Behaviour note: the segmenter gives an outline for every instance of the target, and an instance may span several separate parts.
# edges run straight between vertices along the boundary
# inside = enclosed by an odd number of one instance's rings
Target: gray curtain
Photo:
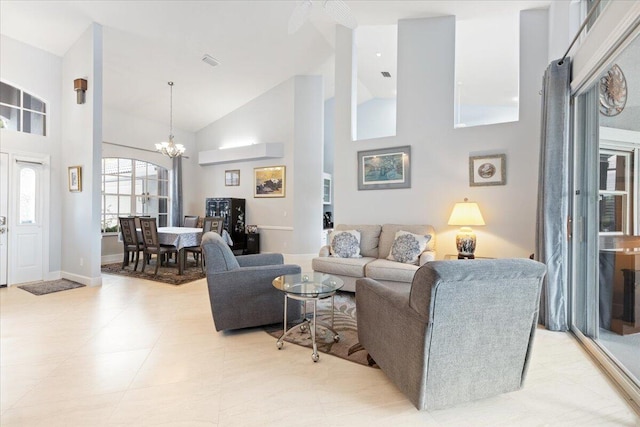
[[[541,297],[540,320],[549,330],[560,331],[568,331],[568,247],[567,222],[569,211],[569,185],[570,85],[570,61],[568,57],[563,61],[554,61],[548,67],[544,75],[543,85],[541,146],[539,172],[536,245],[536,258],[547,265],[547,272]]]
[[[182,225],[183,211],[182,173],[182,156],[173,157],[173,170],[171,186],[172,188],[172,200],[171,213],[172,221],[171,219],[172,226],[177,227]]]

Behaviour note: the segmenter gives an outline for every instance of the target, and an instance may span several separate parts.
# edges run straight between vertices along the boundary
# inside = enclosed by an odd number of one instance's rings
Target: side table
[[[272,283],[274,287],[284,293],[284,320],[283,333],[276,343],[278,349],[282,349],[284,345],[284,338],[293,330],[298,328],[303,332],[308,329],[311,335],[313,350],[312,355],[312,359],[315,363],[320,359],[317,351],[316,334],[316,327],[318,322],[316,322],[317,306],[317,302],[322,299],[331,298],[331,326],[322,324],[322,326],[333,334],[334,341],[339,341],[339,336],[333,329],[333,316],[334,312],[333,299],[336,292],[343,286],[343,282],[340,278],[327,274],[315,272],[279,276],[275,278]],[[287,328],[287,309],[288,299],[303,301],[305,309],[304,312],[304,318],[302,322],[288,329]],[[306,302],[310,300],[313,304],[313,311],[311,320],[306,317]]]

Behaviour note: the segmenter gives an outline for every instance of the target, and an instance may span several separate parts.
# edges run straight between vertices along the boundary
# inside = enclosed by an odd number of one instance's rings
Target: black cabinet
[[[231,198],[207,198],[205,204],[205,210],[206,216],[218,216],[223,218],[223,227],[229,234],[234,243],[231,247],[232,250],[244,250],[246,246],[245,219],[245,199]]]
[[[247,233],[246,236],[246,247],[244,251],[245,254],[260,254],[260,233]]]

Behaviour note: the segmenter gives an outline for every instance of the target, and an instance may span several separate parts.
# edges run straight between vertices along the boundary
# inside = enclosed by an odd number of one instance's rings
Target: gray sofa
[[[284,294],[272,285],[273,278],[281,275],[301,273],[300,266],[283,264],[283,256],[279,254],[262,254],[239,256],[235,257],[228,245],[217,233],[208,232],[203,235],[201,246],[205,263],[208,289],[214,325],[217,331],[252,327],[283,322],[284,306]],[[301,314],[300,304],[288,304],[287,319],[299,319]]]
[[[410,289],[392,288],[370,279],[358,279],[356,287],[356,299],[359,341],[382,370],[411,401],[419,409],[436,409],[520,389],[525,379],[537,323],[541,284],[547,268],[542,264],[528,259],[434,261],[422,266],[415,275]]]
[[[339,231],[354,230],[361,232],[360,247],[361,258],[341,258],[330,256],[329,246],[322,247],[319,252],[319,256],[312,260],[312,269],[316,271],[334,275],[341,278],[344,282],[343,291],[355,292],[356,279],[367,277],[389,284],[409,286],[417,269],[426,262],[435,260],[435,229],[430,225],[403,225],[395,224],[373,225],[356,224],[356,225],[339,224],[334,228]],[[412,233],[424,235],[428,234],[432,236],[425,250],[420,256],[418,265],[407,264],[386,259],[391,249],[397,231],[406,231]]]

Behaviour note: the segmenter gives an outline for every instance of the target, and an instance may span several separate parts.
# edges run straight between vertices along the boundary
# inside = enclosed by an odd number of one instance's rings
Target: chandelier
[[[172,92],[174,83],[170,81],[167,83],[170,87],[170,126],[169,141],[167,142],[156,143],[155,147],[158,152],[171,158],[178,157],[183,155],[185,151],[184,145],[174,143],[174,136],[172,130]]]

